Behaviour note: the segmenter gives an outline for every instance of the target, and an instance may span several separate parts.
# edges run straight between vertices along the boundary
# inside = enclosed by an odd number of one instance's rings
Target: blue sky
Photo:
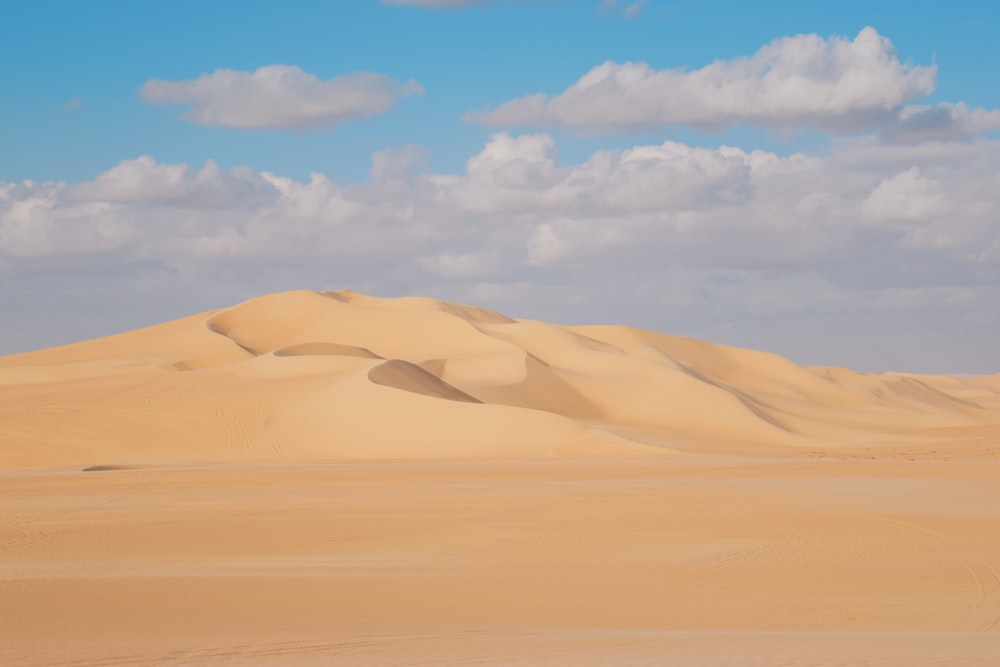
[[[981,2],[840,3],[644,2],[220,2],[40,2],[8,4],[0,31],[0,206],[0,308],[19,324],[0,334],[0,354],[61,343],[156,322],[280,289],[346,287],[388,296],[413,292],[478,303],[518,316],[577,322],[620,322],[782,353],[801,363],[938,372],[999,372],[1000,355],[992,341],[1000,309],[1000,200],[995,197],[1000,98],[1000,4]],[[605,88],[578,85],[587,74],[604,79]]]
[[[435,169],[454,171],[482,146],[490,130],[460,121],[465,112],[531,92],[555,91],[568,86],[586,70],[606,60],[643,60],[658,68],[700,67],[714,60],[745,56],[776,37],[804,33],[853,35],[869,24],[893,40],[902,58],[939,67],[938,86],[928,101],[962,100],[971,105],[1000,108],[1000,89],[982,77],[1000,70],[1000,49],[995,48],[1000,5],[981,2],[914,2],[903,12],[886,3],[847,2],[829,3],[774,2],[767,4],[728,2],[648,2],[634,19],[600,9],[600,2],[497,3],[446,10],[363,2],[259,2],[83,3],[42,1],[5,7],[1,52],[9,66],[3,74],[1,179],[84,180],[126,158],[149,153],[162,161],[199,163],[212,158],[224,166],[247,165],[300,178],[317,169],[337,179],[356,181],[367,176],[371,151],[413,142],[430,147]],[[136,93],[149,78],[186,79],[221,68],[252,70],[268,64],[293,64],[324,79],[352,71],[377,71],[401,80],[416,79],[428,92],[378,117],[327,132],[222,132],[176,122],[176,109],[150,107]],[[578,141],[567,131],[559,144],[568,157],[601,147],[630,144],[634,137],[599,137]],[[727,138],[679,129],[668,135],[709,146]],[[757,135],[754,141],[785,152],[797,144]],[[637,139],[662,140],[668,132],[639,134]],[[84,104],[75,110],[62,108],[76,98]]]

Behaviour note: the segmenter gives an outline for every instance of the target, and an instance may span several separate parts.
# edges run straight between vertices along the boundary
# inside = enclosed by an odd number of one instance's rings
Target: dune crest
[[[1000,458],[1000,448],[985,447],[1000,431],[1000,388],[995,377],[944,378],[901,374],[866,374],[838,368],[803,368],[779,356],[627,327],[559,325],[515,319],[485,309],[419,297],[383,299],[350,292],[296,291],[257,298],[228,308],[98,340],[0,358],[0,467],[17,468],[56,465],[120,465],[165,461],[289,458],[303,457],[329,459],[571,456],[656,456],[679,452],[740,452],[747,455],[874,457]],[[960,432],[961,444],[945,440]]]

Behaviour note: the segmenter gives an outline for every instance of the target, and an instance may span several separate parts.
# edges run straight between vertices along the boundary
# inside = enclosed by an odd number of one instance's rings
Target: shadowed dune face
[[[275,356],[345,356],[375,359],[381,358],[365,348],[322,341],[300,343],[281,348],[274,351]]]
[[[457,389],[415,364],[399,360],[389,360],[371,369],[368,373],[368,379],[377,384],[384,386],[411,392],[421,395],[455,401],[473,403],[482,403],[479,400]]]
[[[451,457],[460,454],[463,441],[473,457],[669,455],[677,452],[791,456],[926,457],[999,457],[996,379],[874,375],[833,368],[804,368],[778,356],[625,327],[571,327],[514,319],[484,309],[421,298],[381,299],[350,292],[299,291],[261,297],[229,308],[99,340],[0,359],[0,465],[8,468],[101,462],[111,465],[150,461],[285,458]]]

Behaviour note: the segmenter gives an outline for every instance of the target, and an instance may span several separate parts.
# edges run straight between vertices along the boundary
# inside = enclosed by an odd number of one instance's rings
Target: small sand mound
[[[400,360],[389,360],[371,369],[368,374],[369,380],[377,384],[415,393],[449,400],[474,403],[482,402],[438,378],[416,364]]]
[[[280,357],[305,356],[343,356],[376,359],[382,358],[366,348],[329,342],[316,341],[318,342],[307,342],[295,344],[275,350],[273,354]]]

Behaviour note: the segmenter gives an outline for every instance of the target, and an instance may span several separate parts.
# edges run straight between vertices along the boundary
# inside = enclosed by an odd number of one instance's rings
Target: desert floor
[[[1000,505],[995,464],[922,461],[892,462],[696,457],[661,461],[391,462],[296,465],[231,465],[90,471],[11,472],[0,476],[2,665],[553,664],[655,664],[834,665],[996,664],[1000,659]]]
[[[0,359],[0,666],[208,665],[1000,665],[1000,383],[997,379],[860,374],[841,369],[799,367],[772,355],[619,328],[557,327],[436,302],[294,292],[116,337]]]

